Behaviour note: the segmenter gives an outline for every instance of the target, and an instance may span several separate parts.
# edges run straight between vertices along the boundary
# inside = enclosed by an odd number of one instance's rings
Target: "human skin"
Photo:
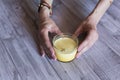
[[[76,57],[77,58],[83,53],[89,49],[96,41],[98,38],[97,28],[97,24],[98,24],[101,18],[112,3],[114,1],[112,0],[99,0],[96,6],[91,13],[87,16],[85,20],[81,23],[80,24],[77,29],[73,35],[75,36],[79,36],[82,33],[87,32],[87,35],[83,42],[80,45],[79,43],[78,52],[77,54]],[[55,52],[50,41],[48,33],[62,34],[61,33],[61,32],[57,25],[55,23],[50,17],[50,10],[45,6],[43,7],[42,7],[40,12],[39,13],[40,24],[39,28],[40,44],[40,53],[43,57],[45,54],[49,54],[52,59],[56,60]],[[51,7],[52,5],[53,0],[41,0],[47,2]]]

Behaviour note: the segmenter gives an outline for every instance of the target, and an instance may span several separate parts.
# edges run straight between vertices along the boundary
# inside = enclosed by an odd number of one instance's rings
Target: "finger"
[[[45,53],[43,48],[40,44],[40,54],[43,58],[45,55]]]
[[[44,50],[42,46],[42,41],[40,37],[40,34],[38,37],[39,39],[39,43],[38,41],[39,45],[38,44],[39,48],[40,54],[42,56],[45,56],[45,54]]]
[[[88,41],[86,39],[85,41],[81,43],[78,49],[78,53],[76,54],[76,58],[78,58],[81,54],[83,49],[84,50],[85,49],[86,51],[86,46],[88,45]]]
[[[98,34],[97,34],[96,30],[91,30],[89,33],[89,38],[90,36],[88,46],[89,48],[95,43],[98,38]]]
[[[88,50],[89,46],[88,47],[89,43],[89,40],[86,39],[83,43],[82,41],[82,44],[79,46],[77,55],[76,56],[77,58],[83,53]]]
[[[45,43],[44,42],[45,46],[49,52],[50,55],[51,53],[52,58],[55,59],[56,59],[54,50],[50,42],[48,34],[48,31],[45,31],[42,36],[43,36],[43,39]]]
[[[74,36],[79,36],[80,33],[81,35],[82,30],[82,26],[79,26],[79,27],[75,32],[73,35]]]
[[[53,54],[52,56],[52,52],[51,54],[50,51],[47,47],[44,47],[44,50],[48,58],[49,56],[49,59],[53,59],[56,60],[56,58]]]
[[[85,46],[87,47],[85,47],[80,51],[77,53],[76,58],[80,58],[78,57],[85,52],[93,45],[95,41],[94,42],[90,42]]]
[[[94,44],[97,39],[97,35],[96,35],[95,31],[91,30],[86,38],[80,45],[78,49],[78,55],[77,53],[76,57],[80,57],[78,56],[80,55],[86,51]]]
[[[49,46],[43,47],[46,49],[44,49],[47,55],[50,59],[52,59],[56,60],[56,58],[55,54],[54,49]],[[52,52],[52,53],[51,54],[51,52]]]
[[[87,40],[89,39],[85,39],[79,46],[78,48],[78,52],[79,52],[84,48],[86,47],[89,41]]]
[[[94,30],[90,30],[88,33],[88,34],[83,42],[79,45],[78,50],[79,51],[83,49],[84,47],[90,43],[94,42],[96,32],[95,34]]]
[[[61,32],[60,29],[57,28],[55,31],[55,33],[59,35],[63,33]]]
[[[55,33],[59,35],[63,33],[61,31],[56,25],[54,29],[52,29],[51,33]]]
[[[78,57],[89,49],[86,45],[85,49],[84,47],[82,51],[81,49],[81,51],[77,53],[76,58],[80,58]]]

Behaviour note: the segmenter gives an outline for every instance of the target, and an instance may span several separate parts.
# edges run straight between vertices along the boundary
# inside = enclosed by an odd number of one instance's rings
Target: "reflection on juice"
[[[55,51],[56,55],[56,56],[59,61],[66,62],[70,61],[74,59],[77,52],[77,45],[78,43],[73,39],[69,37],[63,37],[56,39],[53,44],[54,46]]]

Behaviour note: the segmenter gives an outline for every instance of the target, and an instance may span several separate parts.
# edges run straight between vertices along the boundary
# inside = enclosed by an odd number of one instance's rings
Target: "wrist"
[[[53,0],[41,0],[41,2],[46,2],[51,6],[52,6]]]
[[[48,0],[42,0],[40,4],[39,3],[38,12],[39,13],[43,16],[48,17],[52,14],[52,6],[50,5],[50,1],[51,1],[53,0],[46,1]]]
[[[88,22],[94,25],[97,25],[100,19],[93,13],[94,14],[90,14],[87,18]]]
[[[40,17],[44,17],[48,18],[50,15],[50,10],[45,6],[43,7],[42,7],[39,13]]]

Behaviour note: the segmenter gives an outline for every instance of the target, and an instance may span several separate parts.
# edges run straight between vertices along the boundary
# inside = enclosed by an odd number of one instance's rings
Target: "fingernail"
[[[55,58],[53,54],[51,56],[53,60]]]
[[[56,58],[53,54],[52,58],[53,56],[53,60],[57,61],[56,60]]]

